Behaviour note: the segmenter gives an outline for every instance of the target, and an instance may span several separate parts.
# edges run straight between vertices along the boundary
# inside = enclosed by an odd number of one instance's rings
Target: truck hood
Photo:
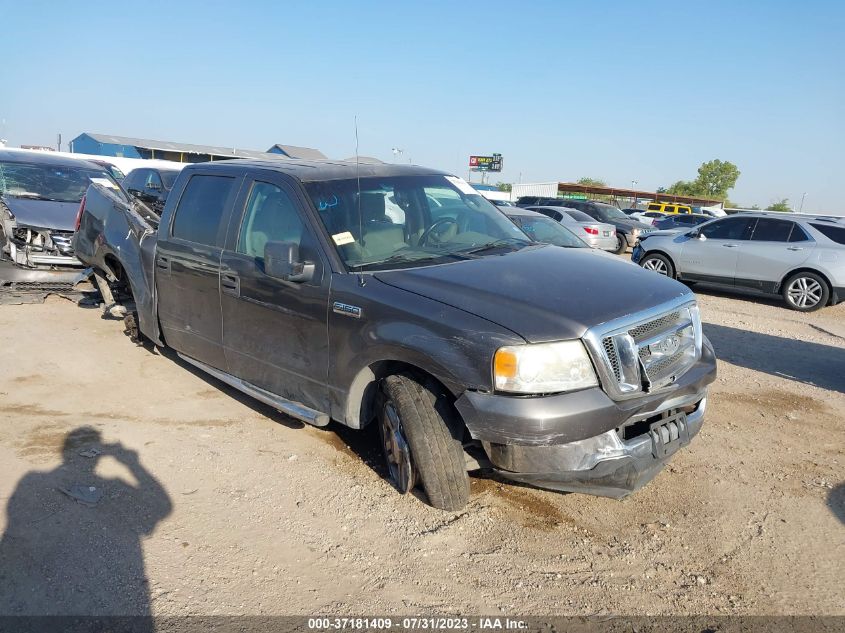
[[[40,228],[64,231],[73,231],[77,212],[79,208],[79,202],[60,202],[19,198],[11,196],[3,196],[2,201],[11,211],[14,216],[18,226],[25,226],[33,228]]]
[[[543,342],[579,338],[590,328],[611,320],[648,309],[683,296],[694,296],[687,287],[673,280],[611,257],[602,257],[584,249],[566,249],[548,246],[528,248],[502,255],[421,268],[378,272],[374,277],[387,284],[450,305],[505,327],[530,342]]]

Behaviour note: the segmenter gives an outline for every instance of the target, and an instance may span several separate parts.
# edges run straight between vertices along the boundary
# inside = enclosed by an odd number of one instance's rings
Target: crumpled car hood
[[[442,265],[374,273],[377,279],[387,284],[458,308],[503,326],[530,342],[542,342],[580,338],[589,328],[614,319],[645,310],[681,297],[694,298],[692,292],[679,282],[618,260],[614,256],[604,257],[582,249],[566,249],[548,246],[527,248],[517,252]]]
[[[11,196],[3,196],[2,201],[11,211],[15,218],[17,225],[35,228],[41,228],[65,231],[73,231],[77,212],[79,208],[79,203],[73,202],[59,202],[18,198]]]

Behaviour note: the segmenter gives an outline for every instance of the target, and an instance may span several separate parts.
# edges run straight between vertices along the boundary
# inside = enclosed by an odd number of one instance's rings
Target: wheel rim
[[[388,469],[391,482],[400,493],[406,494],[414,487],[414,470],[411,458],[411,452],[398,414],[392,402],[388,401],[384,406],[381,425],[382,446]]]
[[[656,258],[652,258],[645,261],[642,265],[643,268],[654,271],[661,275],[668,276],[668,268],[666,264],[663,260]]]
[[[799,277],[790,284],[787,290],[787,295],[790,302],[795,306],[801,308],[807,308],[816,306],[822,299],[823,289],[820,283],[814,279],[806,277]]]

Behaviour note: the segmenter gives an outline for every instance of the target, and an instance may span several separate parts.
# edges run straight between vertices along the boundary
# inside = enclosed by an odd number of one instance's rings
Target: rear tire
[[[431,505],[441,510],[456,511],[462,509],[469,501],[469,482],[462,444],[463,428],[446,394],[432,384],[424,384],[411,374],[404,373],[387,377],[382,384],[383,401],[380,410],[380,420],[385,456],[393,485],[401,492],[406,492],[412,488],[416,480],[420,481]],[[410,450],[410,464],[401,465],[403,456],[402,440]],[[389,433],[398,431],[399,435],[391,455]],[[411,481],[407,478],[409,466]]]
[[[675,278],[675,272],[673,264],[668,257],[658,253],[653,253],[643,257],[640,262],[640,266],[646,269],[671,278]]]
[[[827,305],[830,299],[830,289],[824,279],[815,273],[807,272],[799,272],[789,277],[784,284],[782,290],[782,296],[788,308],[801,312],[810,312],[815,311]]]
[[[625,253],[627,249],[627,240],[625,236],[617,232],[616,238],[617,242],[616,250],[612,252],[616,254],[620,255]]]

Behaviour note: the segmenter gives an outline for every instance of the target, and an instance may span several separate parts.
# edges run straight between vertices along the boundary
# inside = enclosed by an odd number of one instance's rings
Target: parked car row
[[[704,282],[726,287],[770,295],[781,295],[788,308],[804,312],[812,311],[845,300],[845,224],[842,219],[820,216],[761,212],[739,214],[702,223],[690,231],[659,231],[641,237],[632,254],[632,261],[659,274],[691,283]]]
[[[653,230],[650,225],[630,218],[613,205],[596,201],[555,198],[542,198],[530,197],[518,199],[517,206],[532,209],[542,213],[553,211],[558,215],[569,214],[570,209],[588,215],[592,220],[611,226],[615,229],[615,247],[607,249],[621,254],[634,245],[640,236]],[[541,204],[536,204],[532,200],[540,200]]]
[[[0,287],[12,284],[58,284],[69,286],[76,280],[83,267],[74,255],[71,239],[80,202],[90,183],[99,181],[114,188],[124,187],[126,192],[157,212],[161,211],[179,170],[172,167],[163,167],[151,160],[151,166],[134,169],[126,175],[110,161],[97,159],[81,160],[68,154],[3,148],[0,152]],[[144,161],[132,160],[131,165]]]

